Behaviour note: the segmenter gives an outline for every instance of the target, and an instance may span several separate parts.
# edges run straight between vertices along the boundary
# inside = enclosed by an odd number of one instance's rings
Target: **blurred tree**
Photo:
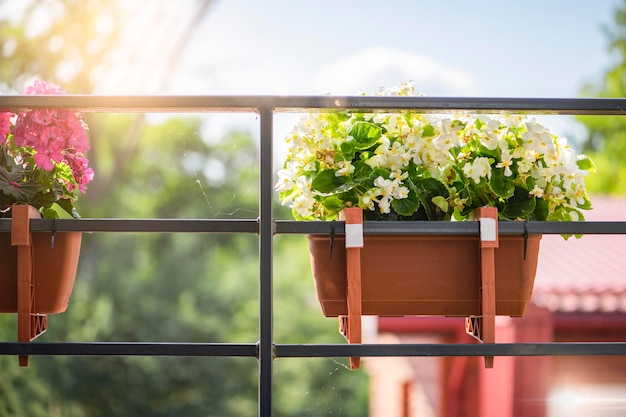
[[[615,193],[622,194],[626,193],[626,167],[622,162],[626,156],[626,119],[618,116],[581,116],[577,118],[587,128],[588,134],[584,144],[584,151],[593,158],[598,168],[598,172],[588,178],[587,184],[590,191],[596,193]],[[608,50],[615,63],[606,71],[601,80],[586,85],[582,90],[582,95],[586,97],[613,98],[626,98],[626,0],[615,10],[613,26],[604,30],[608,39]]]
[[[84,240],[76,287],[67,313],[50,317],[50,327],[42,341],[163,341],[252,343],[258,339],[258,236],[252,235],[150,234],[86,234]],[[89,156],[97,177],[78,203],[79,212],[87,217],[188,218],[258,218],[258,150],[250,133],[234,132],[219,140],[205,140],[201,118],[150,119],[141,115],[88,114],[92,149]],[[118,415],[193,416],[256,415],[258,363],[252,358],[219,358],[33,357],[29,369],[17,368],[17,358],[0,356],[0,415],[25,416],[114,416]],[[111,74],[128,63],[110,58],[121,43],[129,43],[117,29],[131,23],[133,7],[141,7],[145,2],[121,2],[57,0],[33,1],[27,2],[18,21],[3,21],[0,27],[0,80],[19,92],[26,79],[37,76],[60,84],[69,92],[92,92],[104,62]],[[367,413],[367,377],[362,371],[352,372],[333,359],[283,360],[276,362],[276,416],[328,415],[361,416]],[[335,321],[322,318],[314,298],[304,237],[278,237],[275,243],[275,338],[278,343],[320,343],[341,342]],[[15,337],[14,317],[6,315],[0,318],[0,338],[10,341]],[[42,9],[48,18],[43,28],[33,28]],[[199,20],[209,1],[200,4],[193,21]],[[276,207],[279,218],[289,216],[283,207]],[[180,42],[190,35],[189,29],[181,31]],[[174,71],[173,63],[161,73]]]
[[[90,93],[94,91],[119,94],[164,93],[175,72],[188,43],[213,4],[213,0],[192,0],[173,2],[161,0],[148,2],[117,0],[24,0],[17,2],[10,0],[0,0],[0,79],[9,87],[19,91],[35,77],[55,83],[74,93]]]

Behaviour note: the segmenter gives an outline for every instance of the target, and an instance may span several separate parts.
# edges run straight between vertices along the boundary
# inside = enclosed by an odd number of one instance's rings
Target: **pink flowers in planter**
[[[15,113],[0,113],[0,145],[4,155],[0,154],[0,210],[4,210],[11,204],[32,204],[46,214],[42,209],[50,208],[56,202],[72,215],[73,208],[72,203],[75,199],[73,192],[77,188],[84,193],[94,174],[85,155],[89,148],[86,125],[80,113],[67,109],[34,109]],[[53,84],[35,80],[35,83],[24,90],[22,94],[66,94],[61,88]]]
[[[11,115],[10,113],[3,112],[5,113],[0,112],[0,138],[6,138],[11,129],[11,123],[10,119]]]

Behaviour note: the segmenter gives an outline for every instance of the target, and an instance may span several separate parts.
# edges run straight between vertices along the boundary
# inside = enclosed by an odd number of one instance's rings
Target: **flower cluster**
[[[313,112],[300,116],[286,140],[288,149],[283,168],[278,173],[278,180],[275,187],[282,202],[292,208],[295,218],[307,220],[332,220],[346,207],[362,207],[368,220],[465,220],[474,209],[486,206],[497,207],[501,220],[584,220],[581,210],[591,209],[583,178],[594,168],[592,161],[584,155],[577,155],[564,138],[559,138],[534,119],[518,115],[422,114],[409,112],[401,113],[359,113],[345,112]],[[415,96],[412,84],[404,84],[382,91],[378,95]]]
[[[83,194],[94,175],[85,154],[88,149],[87,126],[84,122],[81,114],[67,109],[33,109],[14,113],[6,112],[0,113],[0,209],[3,215],[9,215],[10,206],[14,204],[29,204],[35,206],[47,217],[56,217],[59,213],[53,209],[54,203],[70,214],[75,215],[73,204],[77,187]],[[61,88],[53,84],[37,80],[33,85],[24,90],[22,94],[65,94]]]

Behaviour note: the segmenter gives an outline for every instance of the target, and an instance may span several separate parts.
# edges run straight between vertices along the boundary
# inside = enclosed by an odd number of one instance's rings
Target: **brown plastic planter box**
[[[34,296],[32,308],[32,314],[62,313],[67,309],[74,283],[80,251],[82,232],[56,232],[54,240],[54,247],[52,247],[52,232],[32,232],[32,289]],[[0,313],[16,313],[18,309],[17,247],[11,245],[11,233],[0,233]]]
[[[418,235],[365,235],[361,256],[362,314],[384,316],[428,315],[459,316],[480,315],[480,253],[478,237],[461,235],[434,236]],[[499,236],[499,248],[495,248],[496,315],[522,317],[532,293],[536,271],[541,235],[530,235],[527,242],[526,259],[524,259],[524,238],[520,236]],[[347,315],[346,292],[346,273],[345,240],[343,236],[335,237],[333,255],[330,261],[330,239],[328,235],[308,235],[311,262],[316,291],[324,315],[328,317]]]

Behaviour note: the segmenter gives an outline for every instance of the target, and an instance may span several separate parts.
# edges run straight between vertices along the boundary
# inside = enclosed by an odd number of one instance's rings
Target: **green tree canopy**
[[[621,116],[581,116],[577,119],[587,128],[588,134],[583,144],[585,152],[593,158],[599,170],[587,180],[589,191],[597,193],[626,193],[626,165],[622,164],[626,156],[626,119]],[[586,85],[582,90],[582,96],[587,97],[610,98],[626,98],[626,2],[622,2],[621,6],[615,10],[613,25],[605,30],[608,41],[608,50],[613,60],[613,65],[607,70],[599,81]]]

